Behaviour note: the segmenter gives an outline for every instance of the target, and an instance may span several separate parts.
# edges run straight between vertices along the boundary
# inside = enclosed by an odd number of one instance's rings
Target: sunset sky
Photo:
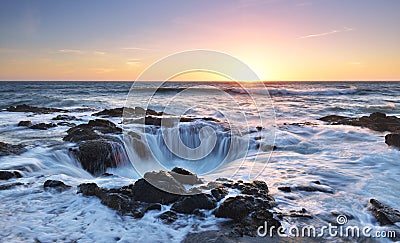
[[[207,49],[225,52],[245,62],[264,80],[400,80],[400,1],[371,0],[317,0],[313,1],[267,0],[153,1],[74,1],[68,0],[50,1],[2,0],[0,10],[0,80],[134,80],[143,69],[159,59],[177,52],[194,49]]]

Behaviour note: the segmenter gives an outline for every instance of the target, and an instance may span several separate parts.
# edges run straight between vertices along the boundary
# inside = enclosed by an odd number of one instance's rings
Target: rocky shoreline
[[[46,190],[53,190],[56,194],[68,190],[76,190],[81,196],[98,198],[102,204],[116,211],[120,214],[138,218],[142,218],[147,212],[152,210],[161,211],[163,206],[170,206],[169,210],[159,214],[160,221],[165,224],[172,224],[183,215],[190,215],[201,219],[205,219],[206,212],[211,212],[215,217],[227,219],[224,224],[219,225],[220,230],[215,230],[189,234],[183,242],[252,242],[252,238],[257,238],[257,229],[266,222],[269,227],[274,226],[273,231],[276,238],[276,231],[285,217],[295,221],[301,218],[310,218],[314,217],[306,209],[290,212],[279,212],[276,208],[277,204],[271,195],[267,184],[263,181],[234,181],[222,178],[210,182],[206,182],[191,172],[178,167],[168,171],[155,171],[146,173],[143,178],[138,180],[133,184],[113,189],[103,188],[94,183],[85,183],[75,187],[70,186],[61,181],[53,180],[47,180],[42,187]],[[122,129],[112,122],[102,118],[115,117],[121,117],[125,111],[136,116],[142,114],[146,125],[160,126],[162,113],[149,109],[135,108],[124,111],[124,107],[95,112],[92,116],[101,117],[78,125],[70,122],[79,120],[75,117],[66,115],[58,115],[52,119],[58,123],[42,123],[34,124],[30,121],[20,121],[17,125],[33,129],[46,130],[58,126],[68,126],[67,134],[63,137],[63,141],[75,144],[69,151],[80,163],[83,169],[95,176],[103,176],[107,169],[120,166],[127,161],[127,155],[121,139]],[[380,113],[373,113],[359,118],[353,118],[333,115],[319,118],[332,125],[348,125],[364,127],[381,132],[391,132],[385,136],[385,142],[390,146],[400,147],[400,118]],[[400,212],[387,206],[375,199],[370,198],[367,208],[381,226],[389,225],[398,231],[400,220]],[[334,194],[334,190],[327,185],[323,185],[318,181],[313,181],[309,186],[281,186],[276,189],[286,193],[297,191]],[[17,181],[24,174],[17,170],[0,170],[0,180],[13,180],[12,183],[1,184],[0,190],[6,190],[24,184]],[[67,110],[21,105],[5,109],[10,112],[32,112],[36,114],[49,114],[55,112],[67,113]],[[0,156],[16,155],[26,152],[25,145],[21,144],[14,145],[0,142]],[[182,117],[181,122],[190,122],[198,119],[207,120],[211,122],[220,122],[214,119]],[[173,188],[173,193],[159,189],[164,187]],[[296,125],[317,125],[313,123]],[[273,238],[278,241],[283,239]]]

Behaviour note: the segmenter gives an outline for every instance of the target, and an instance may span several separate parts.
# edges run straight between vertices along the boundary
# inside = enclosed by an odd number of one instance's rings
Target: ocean
[[[126,130],[131,130],[144,136],[153,156],[165,168],[170,169],[176,166],[185,167],[210,180],[221,177],[246,180],[256,179],[265,181],[277,203],[276,210],[284,212],[305,208],[313,217],[312,224],[323,225],[335,219],[331,216],[337,212],[348,216],[348,224],[386,229],[378,224],[368,209],[368,201],[373,197],[391,207],[399,208],[400,180],[400,150],[386,146],[384,136],[388,133],[373,131],[367,128],[339,125],[330,125],[317,119],[329,115],[358,117],[378,112],[400,117],[400,82],[266,82],[264,87],[258,83],[245,83],[246,89],[233,82],[168,82],[162,84],[155,94],[151,93],[154,83],[115,82],[0,82],[0,141],[12,144],[25,144],[27,149],[25,153],[0,157],[0,170],[19,168],[24,177],[0,182],[0,186],[14,180],[25,184],[0,191],[0,241],[9,242],[35,241],[88,242],[98,241],[103,242],[181,242],[189,232],[198,232],[218,228],[217,223],[223,221],[210,213],[203,220],[187,215],[170,225],[161,223],[157,218],[159,212],[151,211],[140,219],[120,215],[100,203],[97,198],[83,197],[73,190],[57,193],[43,190],[43,182],[49,179],[61,180],[67,184],[75,186],[85,182],[94,182],[103,187],[112,188],[127,185],[140,178],[147,166],[142,166],[149,157],[135,151],[126,138],[121,138],[130,149],[128,162],[116,168],[111,168],[106,171],[116,176],[94,176],[83,169],[68,150],[75,145],[62,140],[69,128],[62,125],[45,130],[35,130],[17,126],[19,121],[29,120],[33,123],[52,122],[52,118],[62,113],[36,114],[29,112],[6,112],[7,107],[24,104],[33,106],[58,108],[68,110],[66,114],[78,118],[72,122],[78,124],[85,123],[96,118],[93,113],[112,108],[139,106],[169,113],[209,119],[184,122],[176,134],[166,128],[168,140],[163,140],[164,132],[151,126],[141,130],[126,116],[108,118]],[[289,194],[276,188],[284,186],[300,187],[317,181],[330,193],[293,191]],[[177,140],[182,140],[186,146],[176,145]],[[203,144],[205,149],[192,151]],[[163,206],[162,211],[169,210],[168,206]]]

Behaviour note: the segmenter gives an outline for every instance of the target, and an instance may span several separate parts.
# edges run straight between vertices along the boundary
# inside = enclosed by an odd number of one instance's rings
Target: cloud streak
[[[330,31],[321,33],[308,35],[304,36],[301,36],[300,39],[313,38],[317,37],[321,37],[335,34],[345,32],[349,32],[355,30],[352,28],[344,27],[346,28],[335,30]]]

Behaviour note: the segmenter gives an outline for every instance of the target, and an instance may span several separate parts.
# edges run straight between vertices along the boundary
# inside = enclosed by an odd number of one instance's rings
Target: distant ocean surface
[[[400,150],[386,146],[384,140],[385,132],[376,132],[366,128],[326,124],[317,119],[327,115],[337,115],[357,117],[375,112],[380,112],[400,117],[400,82],[265,82],[271,98],[276,118],[276,149],[271,155],[260,153],[254,168],[264,169],[258,178],[267,182],[280,210],[298,210],[305,208],[315,216],[314,222],[321,225],[330,220],[332,212],[341,212],[352,216],[348,223],[361,226],[369,225],[378,227],[366,206],[370,198],[375,198],[391,207],[398,208],[400,191]],[[108,171],[121,177],[93,177],[81,168],[76,160],[68,154],[68,146],[62,139],[69,127],[61,126],[43,131],[17,127],[18,121],[29,120],[35,123],[48,122],[59,113],[39,115],[4,111],[7,107],[24,104],[33,106],[69,109],[69,114],[80,119],[77,124],[84,123],[95,118],[92,114],[107,108],[123,107],[133,82],[0,82],[0,141],[15,144],[27,144],[28,151],[20,155],[0,156],[0,169],[25,168],[24,177],[18,180],[31,185],[8,190],[0,190],[0,241],[17,242],[35,239],[45,242],[61,239],[68,242],[115,241],[116,236],[127,242],[140,241],[180,242],[189,232],[213,229],[218,219],[211,215],[207,220],[187,219],[168,226],[158,222],[153,211],[141,219],[120,216],[94,198],[82,197],[73,190],[58,194],[41,191],[44,181],[48,179],[59,179],[71,185],[94,181],[101,186],[110,188],[130,184],[139,177],[130,167],[112,169]],[[242,104],[243,90],[236,84],[227,82],[213,83],[170,82],[163,85],[150,109],[161,110],[165,106],[163,102],[194,85],[211,85],[225,92]],[[217,101],[202,93],[204,101],[215,105],[216,109],[193,108],[195,115],[220,119],[218,108],[234,110],[238,104],[222,97]],[[280,186],[298,186],[307,185],[313,181],[320,181],[331,193],[309,193],[294,191],[290,195],[276,189]],[[222,169],[214,171],[215,177],[228,177],[241,166],[233,161]],[[258,83],[251,86],[254,100],[266,98]],[[145,99],[146,82],[136,85],[136,99]],[[238,179],[248,172],[245,167],[238,171]],[[116,125],[121,122],[121,118],[111,118]],[[301,125],[309,122],[313,125]]]

